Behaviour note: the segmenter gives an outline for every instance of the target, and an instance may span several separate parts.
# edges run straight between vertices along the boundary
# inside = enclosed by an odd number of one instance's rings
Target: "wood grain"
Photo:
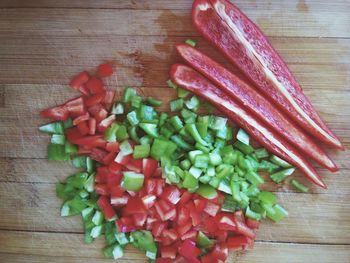
[[[61,218],[58,213],[62,202],[55,197],[54,188],[56,183],[75,171],[69,164],[45,161],[47,136],[37,131],[37,126],[45,121],[38,118],[38,110],[61,103],[77,94],[66,87],[70,77],[84,69],[91,69],[103,61],[113,61],[117,69],[117,74],[107,81],[109,87],[117,90],[119,95],[125,85],[135,86],[143,95],[151,95],[167,102],[176,95],[166,87],[169,67],[172,63],[180,61],[174,50],[173,45],[190,37],[198,41],[198,48],[211,56],[241,76],[239,72],[229,64],[199,36],[190,23],[191,0],[123,0],[77,1],[61,0],[1,0],[0,6],[0,213],[7,216],[0,216],[0,262],[112,262],[103,258],[100,249],[104,245],[101,239],[92,246],[82,244],[82,226],[79,218]],[[346,146],[350,148],[350,91],[350,2],[343,0],[328,1],[320,0],[308,0],[254,1],[236,0],[236,4],[254,21],[260,26],[292,70],[324,120],[339,136]],[[290,212],[289,218],[280,224],[264,223],[259,232],[255,249],[247,253],[231,253],[229,262],[350,262],[350,179],[350,151],[338,152],[328,151],[342,170],[334,175],[316,165],[329,187],[328,192],[311,186],[309,194],[300,194],[290,188],[288,180],[277,186],[267,178],[265,188],[277,193],[282,203]],[[134,249],[127,249],[126,257],[118,262],[145,262],[145,257]],[[308,184],[298,171],[294,177]],[[165,104],[160,110],[167,109]]]

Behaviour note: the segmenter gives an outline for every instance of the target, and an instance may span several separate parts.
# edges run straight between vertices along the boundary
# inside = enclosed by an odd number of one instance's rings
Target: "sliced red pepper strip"
[[[309,162],[297,151],[269,128],[254,116],[245,110],[231,98],[222,91],[216,87],[194,70],[184,65],[178,64],[172,66],[171,71],[171,77],[174,82],[187,90],[192,92],[210,102],[230,119],[239,125],[243,128],[262,145],[268,149],[273,153],[279,156],[299,168],[306,176],[310,180],[321,187],[326,188],[326,186]]]
[[[308,132],[320,140],[338,149],[344,149],[341,143],[334,133],[325,125],[307,97],[306,97],[301,88],[283,60],[269,42],[260,29],[233,4],[225,0],[196,0],[193,5],[192,14],[193,23],[203,36],[215,46],[253,82],[262,93],[280,107],[283,111]]]
[[[336,165],[314,140],[296,125],[291,122],[284,114],[274,107],[274,105],[258,92],[228,70],[204,54],[188,45],[182,44],[178,44],[176,48],[181,57],[196,70],[204,75],[221,89],[238,102],[242,104],[247,110],[251,111],[259,118],[272,128],[284,138],[285,138],[293,145],[302,151],[307,155],[329,170],[334,172],[338,170]]]

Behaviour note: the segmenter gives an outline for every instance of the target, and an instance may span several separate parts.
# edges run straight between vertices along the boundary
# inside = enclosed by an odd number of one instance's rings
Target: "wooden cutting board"
[[[90,246],[83,243],[82,226],[79,218],[61,218],[58,211],[62,202],[55,197],[54,184],[73,172],[68,164],[45,161],[47,136],[38,133],[37,128],[43,121],[37,116],[40,109],[58,104],[76,94],[67,87],[68,80],[75,74],[84,69],[91,69],[103,61],[114,61],[118,72],[107,84],[120,92],[125,85],[136,86],[144,95],[151,95],[164,100],[170,100],[175,94],[165,86],[170,64],[179,60],[173,49],[174,43],[181,42],[190,37],[198,41],[198,47],[226,65],[226,61],[201,38],[191,25],[190,16],[191,1],[142,0],[138,1],[89,0],[85,1],[58,0],[1,0],[0,11],[0,262],[113,262],[102,258],[100,248],[104,245],[101,239]],[[272,1],[241,0],[235,1],[263,30],[290,67],[327,124],[337,133],[346,147],[350,147],[350,21],[350,1],[340,0],[329,1],[321,0],[286,0]],[[350,262],[350,152],[329,151],[341,169],[338,174],[331,174],[324,169],[318,168],[329,187],[328,192],[311,186],[311,192],[306,194],[293,192],[288,183],[278,186],[268,182],[266,188],[276,191],[283,206],[289,210],[290,216],[280,224],[265,222],[259,231],[254,250],[243,253],[232,253],[229,262]],[[119,262],[147,262],[142,254],[131,248],[126,250],[126,257]],[[297,172],[296,177],[307,183]]]

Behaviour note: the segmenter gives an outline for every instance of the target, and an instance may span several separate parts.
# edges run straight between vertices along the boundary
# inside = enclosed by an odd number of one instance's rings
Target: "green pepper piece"
[[[208,249],[212,247],[214,245],[214,241],[208,238],[203,232],[199,231],[198,234],[197,238],[197,242],[196,242],[200,248]]]
[[[52,122],[43,125],[39,127],[39,131],[46,133],[53,134],[64,134],[64,126],[62,122]]]
[[[293,179],[291,182],[291,183],[295,188],[301,192],[304,192],[305,193],[309,191],[309,189],[304,185],[297,180]]]
[[[70,156],[70,155],[65,152],[65,145],[55,144],[50,143],[49,145],[48,143],[47,152],[48,160],[62,161],[66,161],[69,160]]]
[[[149,156],[150,152],[150,144],[145,144],[143,145],[139,145],[135,146],[135,148],[133,153],[133,157],[136,159],[147,158]]]
[[[122,181],[121,186],[128,191],[138,191],[142,188],[144,181],[144,175],[139,173],[131,172],[124,172]]]
[[[209,185],[205,184],[200,184],[197,190],[196,189],[196,193],[207,199],[212,199],[216,198],[218,194],[217,193],[216,189]]]

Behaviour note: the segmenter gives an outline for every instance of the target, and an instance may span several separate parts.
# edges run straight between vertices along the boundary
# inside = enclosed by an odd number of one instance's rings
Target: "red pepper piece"
[[[157,258],[156,261],[156,263],[173,263],[173,260],[169,258]]]
[[[139,227],[143,227],[143,226],[145,223],[147,218],[147,214],[145,213],[134,213],[136,214],[132,214],[132,216],[135,226]]]
[[[115,152],[115,153],[119,152],[120,148],[119,147],[119,143],[117,142],[107,142],[106,146],[106,150],[111,152]]]
[[[178,221],[176,221],[178,225],[184,225],[185,223],[190,221],[190,212],[188,208],[184,207],[180,207],[179,209],[178,207],[177,220]]]
[[[247,226],[252,229],[259,229],[260,225],[260,222],[255,220],[249,219],[249,217],[246,221]]]
[[[113,73],[113,68],[111,64],[107,63],[103,63],[98,66],[98,75],[101,77],[108,77],[112,75]]]
[[[176,257],[177,251],[177,247],[173,246],[163,246],[163,248],[162,246],[160,250],[161,256],[162,258],[166,258],[175,259]]]
[[[75,98],[66,102],[65,106],[70,114],[70,116],[75,117],[80,116],[84,114],[85,114],[85,110],[83,98],[82,97],[78,97],[76,98]]]
[[[204,212],[205,212],[209,215],[214,217],[219,211],[220,210],[220,206],[216,204],[209,202],[207,202],[205,207],[204,208]]]
[[[178,188],[174,186],[167,186],[163,191],[161,198],[175,205],[179,202],[180,198],[180,192]]]
[[[158,166],[158,161],[150,158],[146,158],[142,160],[142,172],[146,178],[148,178],[152,176],[155,172]]]
[[[109,171],[108,167],[104,166],[100,166],[102,167],[98,167],[96,171],[96,175],[95,180],[96,183],[102,183],[104,184],[108,182],[108,177]]]
[[[231,249],[242,249],[243,246],[248,244],[250,239],[248,237],[244,236],[232,236],[234,237],[229,237],[226,242],[228,248]]]
[[[103,82],[99,79],[95,77],[91,77],[86,84],[85,84],[88,90],[93,94],[101,93],[105,91]]]
[[[198,232],[199,231],[194,230],[190,230],[192,231],[189,231],[182,236],[181,235],[181,240],[187,240],[185,239],[195,241],[197,240]]]
[[[98,125],[98,130],[99,132],[103,132],[114,122],[116,118],[115,115],[111,115],[101,121]]]
[[[120,173],[123,169],[123,166],[122,165],[115,162],[111,162],[108,167],[109,168],[109,172],[116,174]]]
[[[142,159],[136,159],[130,158],[129,162],[125,165],[128,170],[133,171],[139,173],[142,171]]]
[[[117,208],[123,207],[127,204],[129,197],[129,195],[128,194],[124,194],[124,195],[119,197],[111,196],[111,204],[115,207],[119,207]]]
[[[91,117],[90,119],[89,117],[88,123],[89,131],[89,135],[95,135],[96,131],[96,119]]]
[[[180,255],[181,255],[188,260],[189,260],[196,257],[200,255],[201,252],[199,248],[197,248],[195,242],[194,242],[190,240],[185,240],[181,246],[178,251]]]
[[[210,254],[215,259],[221,260],[221,261],[225,262],[228,256],[228,249],[226,245],[222,244],[216,244],[214,248]]]
[[[88,125],[86,121],[84,121],[79,123],[78,122],[77,127],[79,131],[82,136],[89,134],[89,129]]]
[[[157,221],[158,222],[154,222],[152,228],[152,235],[156,237],[160,236],[166,227],[167,226],[167,222],[163,222]]]
[[[98,93],[86,98],[84,98],[85,105],[86,107],[90,107],[97,104],[102,102],[104,99],[106,95],[106,92],[100,92],[102,93]]]
[[[302,127],[317,138],[333,147],[340,149],[344,149],[341,143],[334,133],[326,126],[317,113],[283,60],[269,42],[262,32],[238,7],[226,0],[198,0],[193,3],[192,15],[193,23],[203,36],[215,46],[251,80],[262,93],[276,104],[283,111]]]
[[[116,213],[114,209],[111,205],[110,203],[110,199],[109,198],[105,196],[102,196],[98,199],[97,204],[100,208],[102,212],[103,213],[106,220],[109,221],[115,220],[117,217]]]
[[[118,231],[124,233],[131,232],[136,230],[136,227],[133,222],[132,218],[128,217],[123,217],[115,221],[116,226]]]
[[[132,197],[131,199],[130,197],[126,205],[123,209],[123,216],[131,216],[136,213],[145,213],[146,211],[146,210],[141,199],[138,197]]]
[[[103,103],[106,104],[110,105],[111,104],[114,102],[115,92],[114,90],[107,90],[105,93],[105,95],[103,99]],[[108,108],[107,106],[106,108]]]
[[[88,146],[93,147],[99,147],[104,148],[106,144],[106,141],[104,140],[102,135],[94,135],[90,136],[86,136],[70,140],[73,144]]]
[[[88,73],[85,70],[74,77],[73,78],[69,83],[70,87],[76,90],[80,90],[80,89],[89,79],[90,78]]]
[[[278,135],[254,116],[243,108],[231,98],[222,91],[214,86],[206,79],[190,68],[184,65],[177,64],[172,66],[171,73],[171,77],[174,82],[180,86],[194,93],[198,96],[208,101],[224,114],[232,121],[236,123],[245,130],[263,146],[273,153],[299,168],[310,181],[326,189],[326,186],[309,162],[293,147],[286,142]]]
[[[107,154],[103,157],[102,162],[103,164],[108,165],[115,159],[116,155],[116,153],[110,152],[106,152]]]
[[[109,188],[107,184],[95,184],[95,187],[94,187],[97,194],[107,196],[110,194]]]
[[[89,114],[87,111],[86,113],[80,116],[76,117],[73,121],[73,125],[77,125],[82,122],[85,121],[89,120],[90,115]]]
[[[69,112],[65,106],[66,105],[62,105],[46,109],[41,111],[39,115],[43,118],[49,118],[49,119],[58,121],[61,120],[67,120],[69,116]]]
[[[254,113],[259,118],[272,128],[276,132],[289,141],[294,146],[326,168],[334,172],[338,170],[336,165],[314,140],[296,125],[294,124],[268,100],[263,96],[228,70],[213,60],[196,49],[188,45],[180,44],[176,46],[178,52],[184,60],[192,66],[196,70],[204,75],[232,98],[243,105],[248,110]]]
[[[156,197],[155,195],[146,195],[141,198],[141,199],[144,205],[147,209],[151,208],[155,203],[157,198]]]
[[[180,225],[178,225],[176,229],[178,233],[181,237],[189,231],[190,231],[191,227],[192,229],[192,225],[191,221],[188,221],[187,223]]]

